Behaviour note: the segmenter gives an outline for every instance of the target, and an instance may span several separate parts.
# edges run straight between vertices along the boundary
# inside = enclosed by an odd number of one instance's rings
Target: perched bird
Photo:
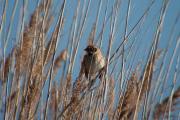
[[[86,77],[87,78],[95,76],[102,70],[105,65],[105,60],[100,49],[97,47],[93,45],[89,45],[84,49],[86,52],[86,53],[83,58],[81,69],[81,74],[83,74],[84,73]]]

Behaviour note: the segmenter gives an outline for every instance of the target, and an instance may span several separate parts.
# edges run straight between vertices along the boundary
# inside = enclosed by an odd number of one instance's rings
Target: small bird
[[[90,78],[97,75],[104,67],[105,65],[105,60],[100,49],[97,47],[93,45],[88,45],[84,50],[86,51],[86,55],[85,53],[82,63],[81,70],[81,74],[84,73],[86,78],[87,78],[91,77]]]

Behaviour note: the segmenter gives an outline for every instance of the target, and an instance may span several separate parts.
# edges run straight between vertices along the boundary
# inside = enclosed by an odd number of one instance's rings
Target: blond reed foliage
[[[68,57],[68,51],[67,50],[63,50],[57,57],[54,63],[54,74],[56,74],[59,67],[60,69],[61,66],[63,61],[66,61]]]
[[[155,106],[154,116],[154,120],[155,119],[167,118],[168,117],[168,113],[170,108],[170,104],[171,96],[170,96],[166,98],[160,103]],[[174,93],[172,97],[172,106],[171,110],[172,112],[177,110],[180,108],[175,108],[177,107],[175,106],[179,104],[180,92],[180,86]]]
[[[8,77],[9,72],[11,64],[11,60],[13,56],[11,54],[9,55],[8,56],[5,60],[5,63],[4,63],[2,68],[1,71],[0,79],[2,80],[2,83],[6,82],[6,81]]]
[[[41,29],[43,22],[42,17],[39,15],[42,11],[43,13],[43,4],[40,5],[40,6],[36,8],[35,12],[32,14],[29,25],[27,31],[25,28],[23,39],[20,57],[23,59],[19,62],[22,62],[23,64],[23,71],[27,71],[28,77],[26,89],[24,92],[24,98],[22,102],[22,108],[21,113],[20,115],[22,119],[29,119],[33,117],[40,97],[40,91],[42,90],[43,82],[45,80],[41,79],[45,77],[41,76],[43,75],[43,68],[44,66],[43,61],[44,47],[43,42],[44,37],[41,37],[43,32]],[[24,66],[26,66],[29,65],[29,70]],[[35,55],[36,57],[32,56]]]
[[[106,96],[108,96],[107,100],[106,109],[108,113],[108,119],[112,119],[113,117],[113,109],[114,111],[113,107],[114,109],[115,95],[115,82],[113,78],[110,78],[109,80],[109,84],[108,95]]]
[[[73,91],[71,99],[69,106],[70,104],[70,106],[65,116],[68,117],[65,119],[71,119],[72,114],[77,110],[78,105],[81,98],[81,93],[83,92],[84,88],[85,87],[82,79],[80,77],[75,83],[73,87]]]
[[[57,89],[55,81],[51,89],[51,93],[49,94],[51,94],[51,98],[49,103],[49,107],[52,112],[52,115],[51,116],[53,120],[57,119],[57,111],[58,113],[57,109],[58,111],[57,107],[58,109],[57,100]]]
[[[136,72],[134,72],[131,77],[129,81],[128,82],[127,87],[125,93],[120,99],[118,106],[117,111],[116,119],[129,119],[131,118],[132,120],[133,113],[134,115],[137,99],[137,97],[139,93],[139,90],[138,77]]]

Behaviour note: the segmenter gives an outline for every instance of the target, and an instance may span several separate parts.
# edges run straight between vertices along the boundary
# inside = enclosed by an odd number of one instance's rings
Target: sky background
[[[128,66],[132,64],[133,68],[135,68],[139,62],[144,65],[155,34],[160,14],[161,7],[164,0],[155,0],[155,1],[150,10],[146,16],[141,23],[133,32],[128,38],[125,48],[127,48],[133,44],[134,51],[128,52],[126,54],[127,61],[127,65],[124,69],[128,70]],[[6,15],[4,20],[2,20],[3,10],[3,6],[6,0],[0,0],[0,22],[1,26],[0,37],[0,58],[2,58],[3,49],[5,45],[4,41],[7,40],[6,57],[17,43],[19,39],[20,27],[22,23],[21,19],[22,13],[23,0],[17,0],[17,4],[16,8],[13,8],[16,4],[15,0],[9,0],[6,9]],[[172,58],[173,51],[176,45],[176,41],[179,39],[180,31],[180,23],[179,19],[180,13],[180,0],[170,0],[168,6],[165,16],[161,33],[159,45],[159,49],[163,51],[166,47],[170,38],[172,41],[165,64],[165,71],[168,66],[171,56]],[[94,23],[95,23],[100,0],[91,0],[89,10],[80,42],[72,74],[73,80],[75,80],[79,73],[80,66],[84,53],[83,49],[87,46],[87,41]],[[78,0],[68,0],[65,7],[64,18],[65,16],[64,28],[62,32],[62,36],[59,41],[57,53],[61,51],[66,48],[70,34],[71,26],[78,2]],[[127,0],[121,0],[121,4],[118,10],[116,15],[114,16],[117,20],[115,27],[115,33],[111,53],[114,53],[117,48],[122,41],[124,33],[125,23],[125,19],[127,11],[128,4]],[[129,18],[127,28],[127,33],[129,33],[151,3],[151,0],[131,0],[131,6]],[[97,27],[95,38],[96,41],[101,30],[103,25],[103,21],[105,14],[106,6],[107,8],[107,17],[111,15],[112,8],[116,1],[117,0],[102,0]],[[111,19],[108,19],[105,26],[105,30],[103,34],[103,43],[101,49],[105,57],[106,55],[109,42],[110,27]],[[27,1],[27,8],[25,12],[25,27],[28,23],[30,17],[37,5],[38,0],[25,0],[25,4]],[[170,89],[168,86],[172,86],[172,82],[178,55],[180,54],[180,47],[179,47],[172,65],[168,79],[167,89]],[[62,3],[62,0],[53,0],[52,11],[51,11],[54,16],[56,21],[58,16],[58,12]],[[82,15],[83,7],[87,6],[88,0],[80,0],[80,8],[79,10],[78,21]],[[121,61],[119,61],[117,65],[116,69],[114,73],[114,78],[117,78],[118,76]],[[177,88],[180,84],[180,76],[178,76],[178,80],[176,86]],[[56,77],[57,81],[62,72],[62,68]],[[173,33],[171,33],[174,23],[175,25]],[[169,91],[167,90],[167,94],[165,91],[165,96],[169,95]],[[50,35],[52,31],[50,29],[49,33]],[[156,68],[159,69],[157,64]],[[128,79],[128,73],[126,77]],[[56,24],[53,24],[52,26],[52,27]],[[110,66],[113,67],[113,65]]]

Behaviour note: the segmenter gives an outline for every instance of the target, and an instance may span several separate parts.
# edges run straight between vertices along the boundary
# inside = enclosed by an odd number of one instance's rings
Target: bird
[[[80,73],[82,74],[84,73],[86,78],[91,78],[99,74],[100,74],[99,78],[100,76],[101,78],[101,74],[100,73],[103,68],[104,68],[105,64],[105,59],[100,49],[101,48],[99,48],[94,45],[89,45],[84,49],[86,53],[85,54],[83,58],[82,64],[81,65],[81,69]]]

